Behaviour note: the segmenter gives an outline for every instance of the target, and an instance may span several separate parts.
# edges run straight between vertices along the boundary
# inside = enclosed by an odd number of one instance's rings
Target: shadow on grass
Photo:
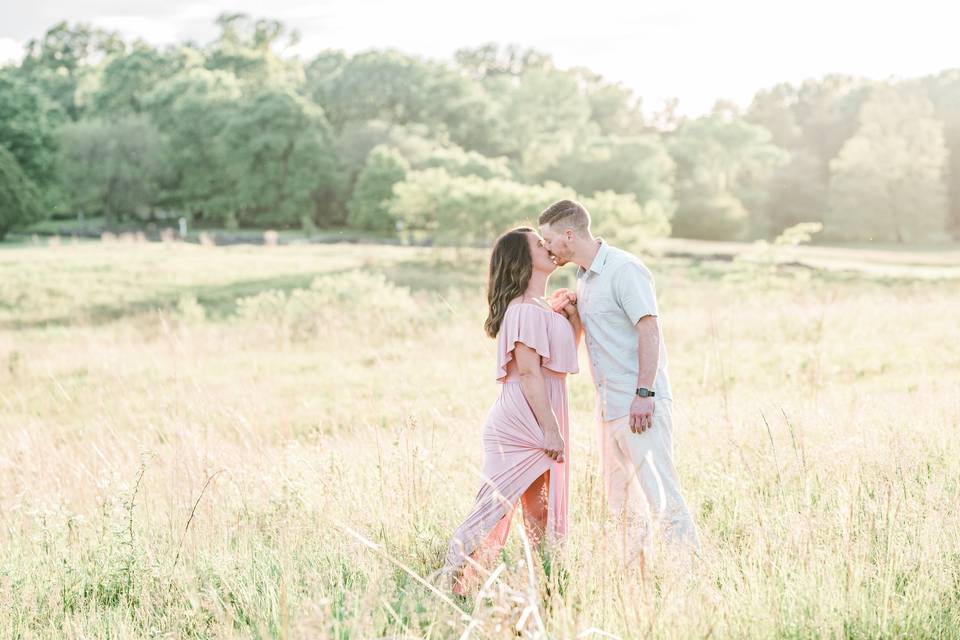
[[[349,272],[354,269],[344,269],[336,271],[308,272],[254,280],[242,280],[220,285],[188,286],[157,292],[154,296],[118,305],[101,304],[85,307],[72,314],[27,321],[10,321],[0,324],[0,329],[24,329],[69,326],[77,324],[100,326],[126,317],[157,310],[169,310],[175,308],[183,296],[193,296],[211,320],[222,319],[235,313],[237,299],[272,290],[278,290],[287,293],[295,289],[309,287],[314,278]]]
[[[433,256],[420,256],[394,262],[388,266],[374,267],[372,271],[383,273],[387,279],[395,285],[408,288],[412,291],[440,291],[448,289],[467,289],[481,286],[485,283],[487,275],[487,266],[485,259],[469,256],[457,259]]]
[[[198,286],[186,286],[158,291],[152,296],[119,304],[99,304],[82,307],[74,313],[44,318],[0,322],[0,329],[16,330],[81,325],[101,326],[124,318],[154,311],[175,309],[182,298],[192,296],[203,309],[209,320],[222,320],[235,314],[237,299],[273,290],[289,293],[295,289],[309,287],[315,278],[340,275],[356,271],[382,273],[391,283],[417,291],[438,291],[453,288],[471,288],[482,286],[486,275],[486,265],[477,260],[457,260],[417,257],[388,264],[353,267],[330,271],[315,271],[251,280],[241,280],[225,284]]]
[[[81,325],[100,326],[132,316],[159,310],[175,310],[182,297],[194,297],[210,320],[221,320],[235,315],[237,299],[273,290],[289,293],[295,289],[309,287],[315,278],[341,275],[356,271],[383,274],[389,282],[416,292],[440,292],[452,289],[475,291],[484,287],[488,269],[486,253],[467,252],[462,254],[423,254],[399,260],[380,263],[374,261],[337,270],[313,271],[211,285],[196,285],[157,290],[141,299],[115,304],[97,304],[79,308],[75,312],[51,317],[0,321],[0,329],[13,330]],[[651,260],[651,266],[659,273],[680,274],[689,279],[721,282],[741,271],[734,262],[658,256]],[[822,270],[803,265],[784,268],[783,276],[793,270],[804,270],[811,278],[811,282],[832,285],[863,282],[865,276],[854,272]],[[550,281],[550,288],[562,287],[575,288],[575,270],[569,265],[555,272]],[[911,279],[882,277],[875,274],[869,278],[870,283],[894,287]]]

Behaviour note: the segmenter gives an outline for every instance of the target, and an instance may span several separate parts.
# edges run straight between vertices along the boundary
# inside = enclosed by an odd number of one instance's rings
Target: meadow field
[[[573,411],[570,539],[559,557],[527,556],[517,517],[501,562],[478,597],[460,600],[433,589],[429,574],[440,567],[450,535],[470,507],[479,483],[480,427],[496,391],[493,342],[482,335],[486,251],[347,244],[214,247],[180,243],[63,243],[56,247],[25,244],[0,248],[0,636],[4,638],[836,638],[959,638],[960,619],[960,252],[803,250],[780,266],[766,254],[728,261],[703,246],[699,257],[653,248],[644,258],[655,272],[673,386],[676,461],[705,551],[691,576],[660,566],[645,587],[636,574],[620,571],[608,541],[588,368],[569,378]],[[551,287],[573,284],[569,266],[552,277]]]

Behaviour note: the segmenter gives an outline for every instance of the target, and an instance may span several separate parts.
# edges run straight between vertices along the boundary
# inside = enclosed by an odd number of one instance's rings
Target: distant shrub
[[[176,311],[176,316],[181,322],[190,323],[202,323],[206,318],[205,308],[200,304],[195,296],[187,294],[180,296],[177,302]]]
[[[804,222],[787,228],[771,243],[764,240],[758,240],[748,249],[734,257],[734,270],[728,275],[728,279],[736,281],[751,281],[760,286],[770,286],[784,279],[802,279],[810,276],[807,271],[786,271],[785,266],[796,265],[798,258],[796,248],[811,241],[814,235],[822,231],[824,225],[819,222]]]
[[[383,274],[356,271],[345,274],[317,277],[307,289],[295,289],[288,293],[277,290],[267,291],[237,300],[237,315],[243,320],[267,325],[274,331],[292,340],[302,340],[322,336],[328,328],[348,326],[356,331],[395,335],[407,331],[415,325],[420,317],[419,308],[409,289],[391,284]]]

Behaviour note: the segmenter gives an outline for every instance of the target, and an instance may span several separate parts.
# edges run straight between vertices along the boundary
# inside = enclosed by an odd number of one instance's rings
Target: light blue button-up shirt
[[[589,269],[577,268],[578,310],[582,321],[591,371],[596,390],[598,418],[610,421],[627,415],[636,392],[639,366],[637,322],[646,315],[658,315],[653,277],[648,268],[634,255],[612,246],[600,238],[600,247]],[[667,358],[665,342],[661,330],[659,362],[653,388],[657,399],[671,399],[671,394],[667,368]]]

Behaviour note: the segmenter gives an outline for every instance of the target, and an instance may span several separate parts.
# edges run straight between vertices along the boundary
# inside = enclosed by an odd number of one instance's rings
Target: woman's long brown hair
[[[526,291],[532,274],[533,264],[526,234],[535,231],[529,227],[517,227],[501,235],[495,243],[490,260],[487,293],[489,313],[484,325],[485,333],[492,338],[496,338],[509,302]]]

